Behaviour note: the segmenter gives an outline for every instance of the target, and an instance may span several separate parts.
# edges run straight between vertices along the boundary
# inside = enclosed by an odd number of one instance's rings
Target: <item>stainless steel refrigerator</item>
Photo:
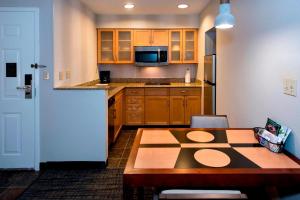
[[[207,55],[209,56],[205,56],[204,61],[204,108],[204,114],[207,115],[215,115],[216,113],[216,55]]]

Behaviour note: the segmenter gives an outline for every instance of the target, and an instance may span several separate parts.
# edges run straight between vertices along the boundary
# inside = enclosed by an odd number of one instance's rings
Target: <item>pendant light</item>
[[[227,29],[232,28],[235,24],[235,18],[231,13],[231,11],[230,0],[220,0],[219,14],[216,18],[215,21],[215,27],[219,29]]]

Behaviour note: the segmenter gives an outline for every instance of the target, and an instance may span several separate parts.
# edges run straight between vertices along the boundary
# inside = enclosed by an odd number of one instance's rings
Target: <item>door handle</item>
[[[31,64],[31,68],[37,69],[40,68],[44,68],[48,67],[44,65],[40,65],[36,63],[35,64]]]
[[[16,87],[16,89],[21,90],[27,90],[32,89],[30,85],[25,85],[27,86],[20,86]]]

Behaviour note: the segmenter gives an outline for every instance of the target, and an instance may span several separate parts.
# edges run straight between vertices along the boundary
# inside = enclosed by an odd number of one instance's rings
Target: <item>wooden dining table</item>
[[[300,164],[299,159],[287,152],[279,153],[275,153],[260,145],[255,137],[253,129],[201,129],[179,128],[166,128],[152,129],[138,129],[133,146],[124,171],[123,180],[124,198],[131,199],[132,195],[131,191],[136,188],[142,192],[144,187],[159,188],[206,188],[210,187],[217,188],[263,187],[268,188],[285,187],[292,187],[300,185]]]

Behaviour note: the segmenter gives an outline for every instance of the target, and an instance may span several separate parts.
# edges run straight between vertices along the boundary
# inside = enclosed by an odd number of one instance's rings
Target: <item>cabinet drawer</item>
[[[192,95],[196,96],[201,95],[201,88],[171,88],[170,91],[170,95],[173,96],[188,95],[188,96]]]
[[[128,95],[132,95],[130,96],[135,95],[141,95],[139,96],[144,95],[144,88],[127,88],[125,94]]]
[[[169,94],[169,88],[146,88],[145,91],[145,95],[150,96],[168,96]]]
[[[126,102],[127,106],[129,104],[144,104],[144,96],[127,96],[126,98]]]
[[[131,111],[136,112],[143,111],[144,110],[144,106],[142,105],[140,105],[136,104],[138,105],[132,104],[130,104],[126,106],[126,111]]]

